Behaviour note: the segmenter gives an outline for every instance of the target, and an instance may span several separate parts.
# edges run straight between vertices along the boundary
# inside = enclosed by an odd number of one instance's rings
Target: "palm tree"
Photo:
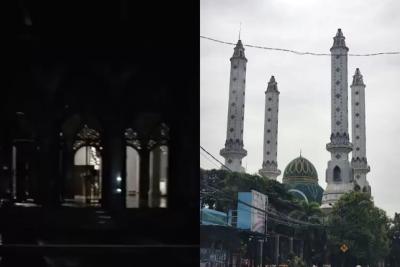
[[[310,202],[302,201],[300,204],[300,209],[295,210],[291,211],[288,215],[289,217],[309,223],[314,225],[305,226],[302,230],[302,237],[304,241],[304,257],[309,265],[314,264],[323,260],[323,256],[325,243],[325,231],[322,224],[324,215],[321,210],[318,203],[314,202]]]

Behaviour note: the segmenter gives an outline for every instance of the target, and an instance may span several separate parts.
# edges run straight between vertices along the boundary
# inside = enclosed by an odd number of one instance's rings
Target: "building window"
[[[333,180],[337,182],[340,181],[341,181],[341,171],[339,167],[337,166],[335,166],[333,170]]]
[[[154,207],[167,208],[168,181],[168,171],[169,151],[168,146],[164,145],[159,145],[150,150],[149,174],[150,178],[148,199],[149,203],[149,207]]]

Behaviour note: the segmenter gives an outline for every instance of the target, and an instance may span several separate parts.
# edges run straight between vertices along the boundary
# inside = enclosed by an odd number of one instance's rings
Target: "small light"
[[[116,189],[117,193],[121,193],[122,192],[121,188],[118,188]]]
[[[119,182],[123,181],[121,180],[123,179],[119,176],[115,179]]]

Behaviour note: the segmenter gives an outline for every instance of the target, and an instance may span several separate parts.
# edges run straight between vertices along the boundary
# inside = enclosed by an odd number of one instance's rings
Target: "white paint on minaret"
[[[328,208],[332,205],[345,193],[353,190],[353,180],[352,169],[349,162],[349,153],[352,149],[352,145],[349,141],[348,126],[348,85],[347,54],[349,49],[346,46],[345,39],[340,28],[334,38],[334,43],[331,50],[331,133],[330,142],[326,147],[331,154],[331,158],[328,162],[328,167],[326,171],[326,177],[327,187],[323,195],[322,202],[322,208]]]
[[[225,144],[225,148],[221,149],[220,155],[224,157],[226,166],[233,171],[239,172],[243,172],[245,171],[242,165],[242,158],[247,155],[247,151],[243,147],[243,135],[245,99],[246,68],[247,60],[244,53],[244,48],[240,39],[234,49],[234,53],[230,60],[231,64],[229,95],[226,141]]]
[[[371,189],[369,184],[366,178],[367,173],[370,171],[370,167],[368,165],[366,155],[366,137],[365,114],[365,85],[363,81],[363,77],[361,74],[359,69],[357,68],[355,73],[351,87],[352,101],[352,141],[353,145],[352,160],[351,164],[353,168],[354,177],[355,183],[359,185],[361,191],[371,193]]]
[[[258,170],[261,176],[276,180],[277,176],[282,172],[278,169],[277,162],[277,144],[278,122],[279,100],[279,93],[277,86],[274,76],[273,75],[268,83],[268,87],[265,93],[265,106],[264,137],[263,154],[263,158],[262,169]]]

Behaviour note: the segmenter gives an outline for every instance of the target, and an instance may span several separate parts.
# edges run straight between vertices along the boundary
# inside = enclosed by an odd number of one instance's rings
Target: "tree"
[[[346,266],[353,266],[357,264],[365,265],[368,264],[372,265],[376,264],[388,254],[389,250],[389,242],[387,234],[389,227],[389,220],[384,211],[376,207],[368,194],[357,192],[350,192],[341,197],[334,206],[328,220],[328,242],[333,262],[345,262]],[[342,252],[339,247],[344,244],[349,248],[346,252]]]
[[[390,266],[400,266],[400,213],[395,213],[394,218],[390,220],[391,226],[390,224],[390,228],[388,232],[388,237],[390,241],[390,251],[388,256],[388,260],[390,264]]]
[[[326,234],[325,229],[321,227],[323,220],[323,214],[320,208],[318,203],[312,202],[301,201],[300,203],[301,209],[297,209],[290,212],[288,216],[296,219],[311,223],[316,225],[303,226],[300,232],[303,236],[302,238],[305,242],[304,257],[307,261],[309,265],[314,264],[322,264],[323,260],[324,253],[324,249],[326,242]]]

